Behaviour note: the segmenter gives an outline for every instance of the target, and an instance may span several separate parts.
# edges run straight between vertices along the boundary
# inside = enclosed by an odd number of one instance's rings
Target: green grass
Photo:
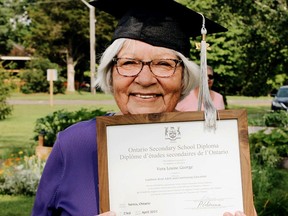
[[[247,111],[248,125],[251,126],[264,126],[263,116],[271,111],[270,108],[270,106],[247,106],[235,105],[231,105],[230,104],[229,109],[244,109]]]
[[[13,105],[13,109],[12,114],[7,119],[0,121],[0,159],[3,158],[9,157],[10,154],[17,152],[21,150],[28,154],[35,149],[32,147],[35,146],[36,142],[32,140],[35,123],[37,119],[45,116],[55,111],[62,109],[69,111],[73,111],[81,109],[81,108],[94,109],[98,108],[107,111],[116,111],[118,110],[115,104],[104,104],[94,105],[78,104],[73,102],[66,105],[59,105],[54,103],[52,107],[48,104],[41,103],[32,105],[30,104],[17,104]],[[108,100],[113,100],[112,96],[98,93],[98,94],[93,95],[90,93],[86,93],[82,94],[74,93],[76,94],[62,95],[55,95],[55,99],[63,99],[72,101],[75,100],[95,100],[99,101]],[[36,101],[34,100],[43,101],[49,101],[49,96],[46,94],[37,94],[25,95],[18,93],[14,93],[9,99],[25,100]]]
[[[59,94],[53,95],[53,99],[57,99],[74,100],[113,100],[113,96],[112,95],[100,93],[92,94],[88,92],[81,92],[83,91],[79,92],[69,93],[63,94]],[[30,100],[48,100],[49,102],[50,96],[48,93],[26,94],[23,94],[18,92],[14,92],[11,96],[11,99],[16,99],[23,100],[21,99]]]
[[[31,215],[31,206],[33,205],[34,197],[24,196],[14,196],[4,195],[0,195],[0,215],[3,216],[27,216]]]

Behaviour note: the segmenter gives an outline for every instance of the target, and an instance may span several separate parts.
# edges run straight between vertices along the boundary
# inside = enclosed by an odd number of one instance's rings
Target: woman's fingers
[[[98,215],[99,216],[116,216],[116,213],[114,212],[107,212],[103,213]]]
[[[246,216],[243,212],[239,211],[236,211],[235,214],[233,214],[229,212],[226,212],[222,215],[225,216]]]

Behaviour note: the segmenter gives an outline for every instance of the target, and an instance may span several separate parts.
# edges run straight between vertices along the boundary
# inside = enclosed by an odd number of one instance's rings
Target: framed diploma
[[[112,210],[119,216],[129,215],[134,216],[141,215],[164,216],[186,215],[201,216],[222,216],[225,211],[235,212],[237,210],[243,211],[249,216],[254,215],[253,197],[248,136],[247,114],[245,110],[225,110],[219,112],[216,130],[208,130],[204,128],[204,112],[176,112],[157,114],[148,114],[113,116],[98,116],[96,120],[97,124],[97,142],[99,170],[100,213]]]

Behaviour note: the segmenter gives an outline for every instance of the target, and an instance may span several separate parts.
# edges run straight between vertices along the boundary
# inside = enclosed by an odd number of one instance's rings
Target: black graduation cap
[[[189,56],[190,46],[190,37],[195,37],[201,35],[201,30],[203,22],[203,16],[200,14],[172,0],[146,0],[142,1],[132,0],[96,0],[89,2],[89,3],[99,9],[104,11],[112,15],[119,20],[113,36],[113,40],[120,38],[127,38],[139,40],[155,46],[159,46],[173,49],[180,52],[186,56]],[[227,29],[220,25],[206,18],[205,19],[205,24],[208,34],[227,31]]]

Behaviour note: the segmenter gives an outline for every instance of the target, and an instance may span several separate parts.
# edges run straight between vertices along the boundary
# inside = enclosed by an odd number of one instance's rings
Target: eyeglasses
[[[151,61],[143,61],[130,58],[113,58],[112,60],[116,66],[116,69],[119,74],[126,77],[134,77],[138,75],[142,70],[144,66],[144,65],[148,65],[149,68],[152,73],[157,77],[166,78],[171,77],[175,72],[177,67],[181,62],[182,64],[182,60],[174,59],[155,59]]]
[[[214,76],[210,74],[209,73],[208,78],[209,80],[213,80],[214,78]]]

